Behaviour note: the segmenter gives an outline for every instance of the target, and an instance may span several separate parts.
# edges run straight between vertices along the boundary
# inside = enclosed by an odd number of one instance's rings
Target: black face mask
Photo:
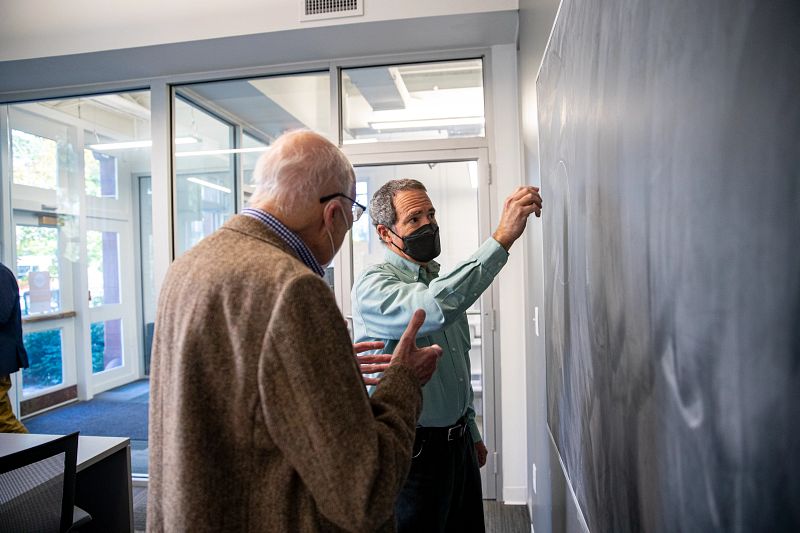
[[[440,248],[439,229],[438,225],[432,224],[428,224],[419,228],[407,236],[402,238],[389,228],[390,231],[403,240],[404,246],[401,250],[413,259],[421,263],[427,263],[436,257],[440,254]]]

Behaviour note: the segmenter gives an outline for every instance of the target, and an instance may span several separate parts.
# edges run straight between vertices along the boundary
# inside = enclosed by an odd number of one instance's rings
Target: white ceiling
[[[516,42],[517,28],[517,11],[511,10],[371,22],[290,30],[250,35],[43,58],[0,62],[0,101],[11,101],[64,94],[66,86],[73,95],[86,91],[82,87],[110,84],[132,88],[148,86],[153,78],[226,70],[243,69],[377,55],[423,53],[433,51],[485,47]]]
[[[5,61],[104,51],[302,29],[397,20],[518,10],[518,0],[402,0],[363,0],[363,16],[299,22],[304,0],[227,0],[223,2],[198,2],[194,0],[138,0],[134,2],[86,0],[1,0],[0,6],[0,61]]]

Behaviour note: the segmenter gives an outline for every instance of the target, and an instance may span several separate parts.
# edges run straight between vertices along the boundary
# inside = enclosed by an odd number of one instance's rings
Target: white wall
[[[526,500],[526,468],[525,350],[523,323],[525,295],[524,275],[525,239],[521,238],[511,249],[509,260],[497,279],[499,295],[497,320],[500,340],[499,351],[501,386],[499,392],[501,411],[501,435],[502,491],[500,495],[506,503],[523,504]],[[491,59],[493,128],[493,179],[496,183],[493,210],[493,226],[497,223],[506,197],[522,184],[517,85],[516,48],[514,44],[493,46]],[[527,231],[538,224],[538,219],[531,219]]]
[[[543,248],[541,223],[527,232],[526,285],[529,289],[526,303],[524,324],[526,343],[526,423],[527,463],[524,468],[527,480],[527,500],[532,522],[532,529],[537,533],[563,530],[563,501],[554,503],[553,496],[564,496],[564,481],[556,456],[551,455],[549,432],[547,424],[547,404],[544,339],[546,328],[543,315],[544,297],[542,252]],[[560,2],[559,0],[521,0],[519,8],[519,91],[525,175],[524,180],[527,184],[539,186],[541,182],[539,170],[539,140],[536,85],[538,71]],[[547,191],[543,189],[543,217],[548,217]],[[558,512],[554,513],[554,505],[560,505]]]
[[[518,7],[518,0],[438,0],[434,2],[423,0],[363,0],[364,16],[307,22],[299,22],[302,0],[230,0],[223,2],[198,2],[194,0],[139,0],[132,2],[88,0],[74,0],[67,2],[59,0],[4,0],[0,5],[0,61],[44,57],[254,34],[303,28],[445,15],[514,10]]]

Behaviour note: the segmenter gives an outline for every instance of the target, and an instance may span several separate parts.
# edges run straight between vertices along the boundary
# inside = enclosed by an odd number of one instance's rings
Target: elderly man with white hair
[[[377,531],[394,529],[392,506],[409,468],[414,433],[422,402],[421,387],[434,372],[440,347],[416,348],[415,336],[426,315],[421,311],[414,315],[390,360],[372,398],[366,394],[355,353],[382,347],[382,343],[351,344],[345,322],[323,277],[323,266],[332,260],[353,223],[364,210],[354,200],[355,178],[351,164],[337,147],[318,134],[302,130],[281,136],[260,159],[254,174],[257,188],[249,206],[173,263],[161,289],[154,338],[150,409],[150,472],[147,531]]]

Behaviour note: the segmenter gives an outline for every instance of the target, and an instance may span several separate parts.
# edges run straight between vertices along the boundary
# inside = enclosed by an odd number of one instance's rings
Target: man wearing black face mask
[[[439,275],[439,264],[432,260],[440,254],[439,230],[433,206],[422,182],[407,179],[389,181],[374,194],[369,207],[372,222],[386,247],[385,262],[366,269],[355,283],[352,292],[354,334],[356,341],[383,341],[387,352],[394,346],[414,309],[422,308],[428,313],[416,339],[419,345],[440,345],[444,354],[431,380],[423,389],[423,410],[417,426],[411,470],[395,505],[398,532],[437,531],[482,531],[484,527],[479,468],[485,464],[487,451],[475,422],[469,364],[470,337],[466,311],[480,296],[506,263],[510,246],[520,237],[532,212],[540,217],[542,200],[536,187],[520,187],[507,199],[496,231],[471,257],[446,274]]]

